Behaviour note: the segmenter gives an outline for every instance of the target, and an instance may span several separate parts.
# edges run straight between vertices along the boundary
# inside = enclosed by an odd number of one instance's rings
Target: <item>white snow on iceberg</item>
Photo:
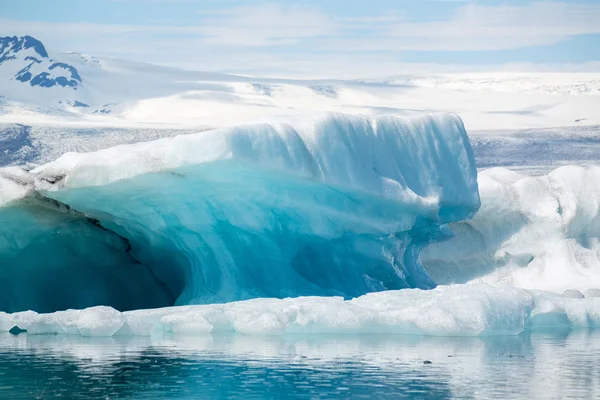
[[[40,312],[105,305],[124,310],[251,299],[256,297],[321,296],[355,297],[371,292],[408,288],[430,289],[436,286],[418,260],[423,247],[449,236],[446,224],[471,218],[479,206],[475,162],[461,119],[450,114],[413,117],[364,117],[330,114],[313,117],[247,125],[114,148],[86,154],[70,153],[29,173],[15,168],[0,169],[0,311],[34,310]],[[95,326],[93,315],[82,311],[84,320]]]
[[[508,284],[524,288],[562,292],[567,289],[587,290],[600,287],[600,167],[565,166],[559,168],[544,176],[532,177],[501,168],[486,170],[479,174],[479,186],[482,204],[481,208],[472,220],[450,224],[455,237],[443,243],[436,243],[426,248],[423,254],[423,264],[437,284],[484,282],[492,284]]]

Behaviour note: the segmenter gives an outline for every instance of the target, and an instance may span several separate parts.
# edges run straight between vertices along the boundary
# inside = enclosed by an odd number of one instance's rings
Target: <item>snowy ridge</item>
[[[0,313],[0,331],[7,331],[16,326],[27,330],[28,334],[63,334],[89,336],[150,336],[168,333],[199,335],[235,332],[248,335],[325,334],[365,334],[384,333],[417,335],[452,336],[516,335],[527,330],[560,329],[596,329],[600,327],[600,298],[567,298],[544,293],[537,293],[510,287],[495,287],[480,284],[470,285],[441,286],[431,291],[412,289],[368,294],[348,301],[335,297],[312,297],[277,299],[257,299],[231,303],[163,308],[154,310],[139,310],[121,313],[109,307],[98,307],[81,310],[71,310],[47,314],[39,314],[31,311],[11,314]]]
[[[79,53],[55,53],[46,50],[42,42],[30,36],[16,37],[0,37],[0,116],[5,117],[7,122],[31,121],[40,118],[57,118],[57,122],[67,119],[80,123],[84,120],[110,122],[112,118],[104,118],[113,111],[123,109],[123,104],[129,101],[174,94],[189,90],[189,86],[183,86],[177,81],[202,80],[221,80],[229,75],[221,74],[183,71],[121,60],[102,59]],[[192,84],[197,89],[199,84]],[[232,77],[228,80],[236,80]]]
[[[0,169],[4,205],[0,209],[0,260],[6,286],[0,292],[0,309],[49,311],[105,304],[123,310],[230,301],[262,297],[282,297],[307,295],[355,297],[370,292],[414,287],[431,288],[436,286],[418,261],[422,248],[447,236],[445,224],[470,218],[479,207],[475,164],[463,124],[456,115],[434,115],[415,117],[365,117],[337,114],[325,115],[252,124],[107,149],[92,153],[71,153],[29,172],[16,168]],[[34,270],[39,286],[30,282]]]
[[[560,291],[569,288],[584,290],[600,286],[600,167],[565,166],[556,169],[547,175],[532,177],[502,168],[488,169],[479,174],[479,184],[482,206],[472,221],[451,224],[451,229],[456,236],[447,242],[432,245],[423,253],[423,263],[436,282],[443,284],[481,281],[493,284],[509,284],[529,289]]]
[[[98,58],[77,53],[57,54],[48,53],[48,58],[42,57],[34,48],[43,46],[37,39],[7,38],[22,42],[40,43],[34,47],[17,46],[16,58],[0,64],[0,123],[18,123],[28,125],[53,125],[156,128],[160,125],[168,128],[221,127],[252,122],[256,119],[321,112],[361,113],[367,115],[387,114],[408,115],[424,112],[458,112],[469,130],[510,129],[600,125],[597,111],[600,104],[600,73],[496,73],[409,75],[387,79],[342,80],[331,77],[312,79],[253,77],[210,72],[189,71],[109,58]],[[14,77],[28,78],[32,79],[44,72],[55,85],[51,87],[31,86],[28,80],[23,83]],[[27,57],[35,57],[40,63]]]

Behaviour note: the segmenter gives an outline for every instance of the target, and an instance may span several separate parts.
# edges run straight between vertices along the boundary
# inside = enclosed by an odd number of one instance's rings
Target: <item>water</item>
[[[466,399],[529,398],[557,399],[568,398],[600,398],[600,334],[580,332],[576,333],[535,334],[512,337],[478,338],[436,338],[401,336],[328,336],[260,338],[236,335],[224,336],[141,338],[86,338],[63,336],[0,335],[0,399],[46,399],[55,398],[78,399],[222,399],[353,398],[386,399],[420,398],[429,399],[462,398]]]

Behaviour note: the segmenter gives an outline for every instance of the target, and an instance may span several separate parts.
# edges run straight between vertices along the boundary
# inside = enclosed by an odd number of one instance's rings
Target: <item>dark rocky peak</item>
[[[4,62],[9,60],[24,61],[17,73],[15,74],[13,79],[37,87],[52,87],[57,86],[77,89],[82,80],[76,68],[71,65],[50,58],[42,42],[30,36],[24,36],[20,37],[14,36],[0,37],[0,65]]]
[[[0,37],[0,63],[9,59],[14,59],[21,50],[33,49],[38,56],[42,58],[49,58],[48,54],[42,42],[30,36],[16,37],[16,36]]]

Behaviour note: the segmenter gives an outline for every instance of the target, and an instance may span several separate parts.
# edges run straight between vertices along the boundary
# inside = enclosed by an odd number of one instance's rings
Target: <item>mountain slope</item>
[[[204,79],[232,81],[231,77],[223,74],[190,72],[121,60],[101,59],[78,53],[63,53],[54,55],[46,49],[42,42],[30,36],[14,37],[0,37],[0,93],[5,115],[7,109],[16,109],[54,115],[108,114],[112,112],[116,105],[124,102],[178,93],[186,90],[185,85],[180,85],[179,81]]]

